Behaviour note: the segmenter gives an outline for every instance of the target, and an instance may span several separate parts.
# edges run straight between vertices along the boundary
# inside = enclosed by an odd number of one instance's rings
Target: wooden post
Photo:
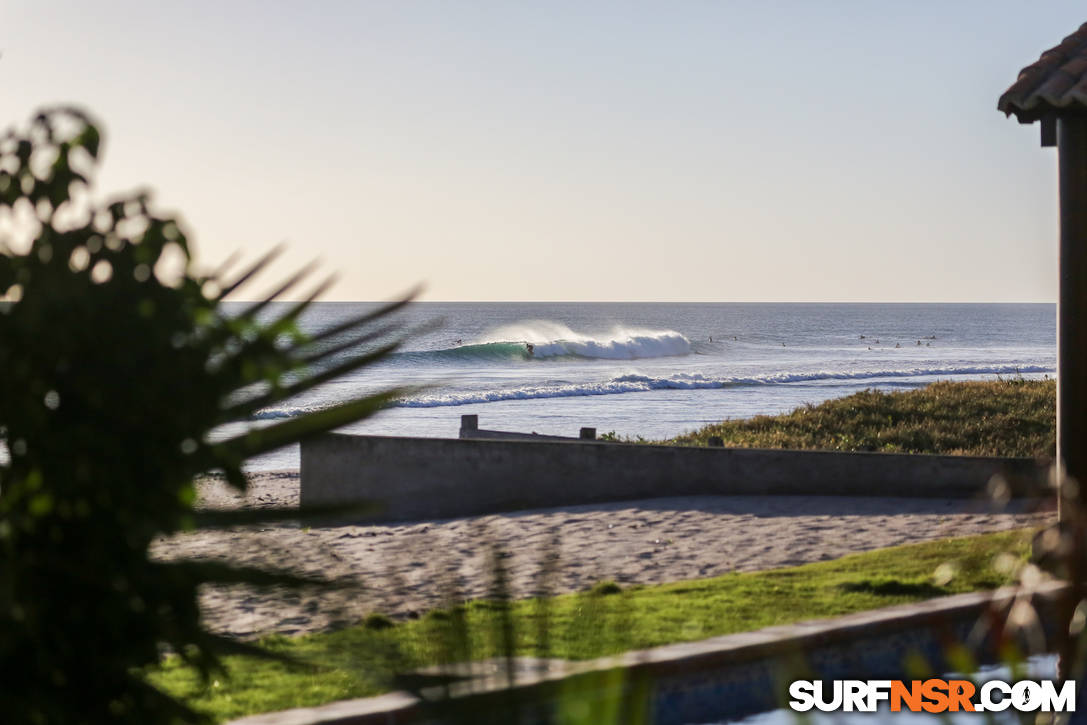
[[[461,430],[474,431],[478,430],[478,414],[465,414],[461,416]]]
[[[1058,631],[1068,632],[1067,623],[1071,621],[1075,605],[1083,596],[1087,577],[1081,544],[1084,540],[1084,505],[1083,488],[1087,483],[1087,116],[1071,115],[1057,119],[1057,136],[1059,164],[1060,224],[1058,326],[1057,410],[1058,521],[1060,529],[1075,543],[1066,560],[1068,568],[1065,574],[1074,587],[1065,611],[1058,621]],[[1076,662],[1077,638],[1066,634],[1061,641],[1057,667],[1059,680],[1067,680]]]
[[[596,440],[596,428],[592,427],[581,427],[579,433],[579,438],[583,440]]]
[[[1070,116],[1058,118],[1060,222],[1058,330],[1057,461],[1059,468],[1058,517],[1063,523],[1068,514],[1064,499],[1077,493],[1073,490],[1066,490],[1064,478],[1072,478],[1081,486],[1087,483],[1087,117]]]

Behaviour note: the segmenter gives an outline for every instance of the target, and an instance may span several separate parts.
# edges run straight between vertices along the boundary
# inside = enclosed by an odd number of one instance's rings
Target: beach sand
[[[259,566],[289,566],[293,571],[345,580],[353,586],[337,590],[282,591],[235,586],[206,586],[200,597],[206,624],[215,631],[246,639],[273,632],[289,634],[318,631],[351,624],[373,611],[399,616],[414,616],[453,600],[486,596],[491,585],[495,545],[517,596],[582,590],[608,578],[623,584],[650,584],[795,565],[898,544],[1046,524],[1055,519],[1053,510],[1029,512],[1025,506],[995,513],[985,503],[956,500],[875,497],[754,496],[699,496],[660,498],[391,525],[341,525],[304,528],[294,523],[182,534],[155,542],[152,555],[166,560],[181,557],[205,558]],[[207,508],[298,506],[298,472],[253,474],[249,496],[244,500],[219,481],[209,479],[200,483],[200,505]],[[546,585],[540,581],[540,571],[553,571]]]

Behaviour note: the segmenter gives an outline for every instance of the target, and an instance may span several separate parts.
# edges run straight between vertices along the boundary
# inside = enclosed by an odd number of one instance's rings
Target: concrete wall
[[[487,513],[666,496],[701,495],[851,495],[964,498],[982,495],[994,474],[1002,473],[1013,496],[1035,490],[1044,479],[1043,472],[1029,459],[658,446],[613,443],[411,438],[332,434],[304,441],[301,447],[301,500],[302,506],[368,500],[381,501],[384,510],[371,520],[391,521],[448,518]]]
[[[458,438],[464,439],[517,440],[549,441],[596,440],[596,428],[582,427],[577,438],[562,436],[480,429],[478,422],[478,414],[466,414],[461,416],[461,425]]]

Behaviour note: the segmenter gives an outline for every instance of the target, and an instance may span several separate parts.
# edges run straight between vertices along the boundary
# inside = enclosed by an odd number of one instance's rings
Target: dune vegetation
[[[816,405],[806,405],[787,414],[716,423],[665,442],[676,444],[706,446],[711,437],[720,437],[728,447],[773,448],[995,456],[1053,457],[1055,449],[1056,413],[1056,381],[1015,378],[981,382],[938,382],[920,389],[903,392],[864,391]]]

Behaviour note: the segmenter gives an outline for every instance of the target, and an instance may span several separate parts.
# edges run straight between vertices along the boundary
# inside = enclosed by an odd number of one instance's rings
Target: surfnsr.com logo
[[[874,712],[885,702],[892,712],[905,711],[934,713],[957,712],[1000,712],[1010,708],[1022,712],[1074,712],[1076,703],[1076,681],[1066,681],[1060,684],[1050,680],[1033,681],[1025,680],[1013,683],[995,680],[978,685],[969,680],[928,679],[907,681],[895,680],[845,680],[823,681],[797,680],[789,686],[790,706],[796,712],[806,712],[814,708],[821,711]]]

